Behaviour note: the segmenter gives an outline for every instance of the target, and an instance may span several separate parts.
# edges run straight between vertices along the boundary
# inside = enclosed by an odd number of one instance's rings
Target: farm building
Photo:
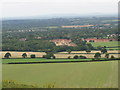
[[[20,38],[19,41],[26,41],[28,39],[24,38]]]
[[[50,41],[55,43],[57,47],[58,46],[65,46],[63,45],[72,46],[77,46],[75,44],[70,41],[72,40],[66,39],[52,39],[54,40],[50,40]]]
[[[88,42],[106,42],[113,41],[117,41],[114,39],[101,39],[93,38],[90,38],[86,39],[81,39]]]

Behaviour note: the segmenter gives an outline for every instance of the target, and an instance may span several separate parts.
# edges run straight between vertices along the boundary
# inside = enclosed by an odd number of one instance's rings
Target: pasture
[[[93,59],[52,59],[38,58],[24,58],[26,59],[22,58],[24,59],[20,58],[18,59],[2,59],[2,63],[4,64],[7,63],[12,63],[25,62],[46,62],[59,61],[84,61],[82,60],[86,61],[89,61]]]
[[[102,46],[111,47],[120,46],[119,44],[120,42],[116,41],[113,41],[109,42],[88,42],[90,43],[95,47],[100,46],[104,47]]]
[[[31,85],[35,85],[39,87],[41,87],[45,85],[50,83],[54,83],[56,88],[93,88],[117,88],[118,82],[118,61],[104,62],[100,61],[102,62],[90,62],[72,63],[58,63],[40,64],[3,64],[2,70],[3,68],[3,80],[14,80],[17,82],[24,84]]]

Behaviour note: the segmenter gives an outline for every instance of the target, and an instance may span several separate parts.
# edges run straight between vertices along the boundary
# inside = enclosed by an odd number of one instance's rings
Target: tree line
[[[99,60],[97,59],[101,58],[101,54],[103,54],[106,56],[104,57],[108,59],[110,55],[108,54],[110,53],[108,53],[106,48],[102,48],[104,49],[101,49],[101,53],[100,52],[96,52],[94,55],[94,59],[95,59]],[[43,55],[42,58],[51,59],[56,59],[56,58],[55,54],[54,56],[55,52],[49,51],[44,52],[47,54],[45,55]],[[79,55],[81,56],[76,55],[72,58],[77,59],[87,59],[87,57],[85,56]],[[12,56],[11,53],[7,52],[4,56],[4,58],[10,58]],[[23,53],[21,56],[24,58],[27,58],[27,53]],[[36,55],[35,54],[31,54],[30,57],[31,58],[36,58]],[[68,52],[69,55],[71,52],[70,48],[67,52]],[[71,56],[68,56],[68,59],[71,59]],[[112,54],[111,57],[111,58],[115,58]],[[85,52],[88,53],[88,51]],[[89,53],[91,52],[90,50]]]

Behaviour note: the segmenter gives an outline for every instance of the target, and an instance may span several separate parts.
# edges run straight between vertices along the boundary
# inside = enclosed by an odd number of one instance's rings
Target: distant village
[[[81,40],[88,42],[105,42],[116,41],[116,39],[112,38],[117,35],[115,34],[110,34],[112,35],[107,35],[107,38],[85,38],[87,39],[82,38]],[[65,46],[63,45],[72,46],[76,46],[76,44],[75,44],[69,39],[54,39],[49,41],[55,43],[56,46]],[[20,38],[19,41],[25,41],[28,39],[24,38]],[[35,39],[41,39],[41,37],[35,37]]]

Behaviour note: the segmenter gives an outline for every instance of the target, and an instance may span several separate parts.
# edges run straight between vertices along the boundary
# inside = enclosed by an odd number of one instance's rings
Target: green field
[[[79,61],[88,60],[92,60],[90,59],[51,59],[37,58],[24,58],[26,59],[22,58],[18,58],[20,59],[2,59],[2,62],[3,64],[8,63],[21,62],[44,62],[57,61]]]
[[[118,87],[118,61],[112,61],[108,62],[108,61],[106,62],[90,62],[72,63],[58,63],[40,64],[3,64],[3,80],[14,80],[17,82],[30,85],[36,85],[40,87],[47,84],[51,83],[55,83],[55,87],[61,88],[59,87],[68,88],[66,87],[76,88],[96,88],[105,88],[107,87],[112,88]]]
[[[110,41],[112,42],[90,42],[94,47],[101,46],[112,47],[116,46],[120,46],[118,43],[120,43],[120,42],[114,41]]]

